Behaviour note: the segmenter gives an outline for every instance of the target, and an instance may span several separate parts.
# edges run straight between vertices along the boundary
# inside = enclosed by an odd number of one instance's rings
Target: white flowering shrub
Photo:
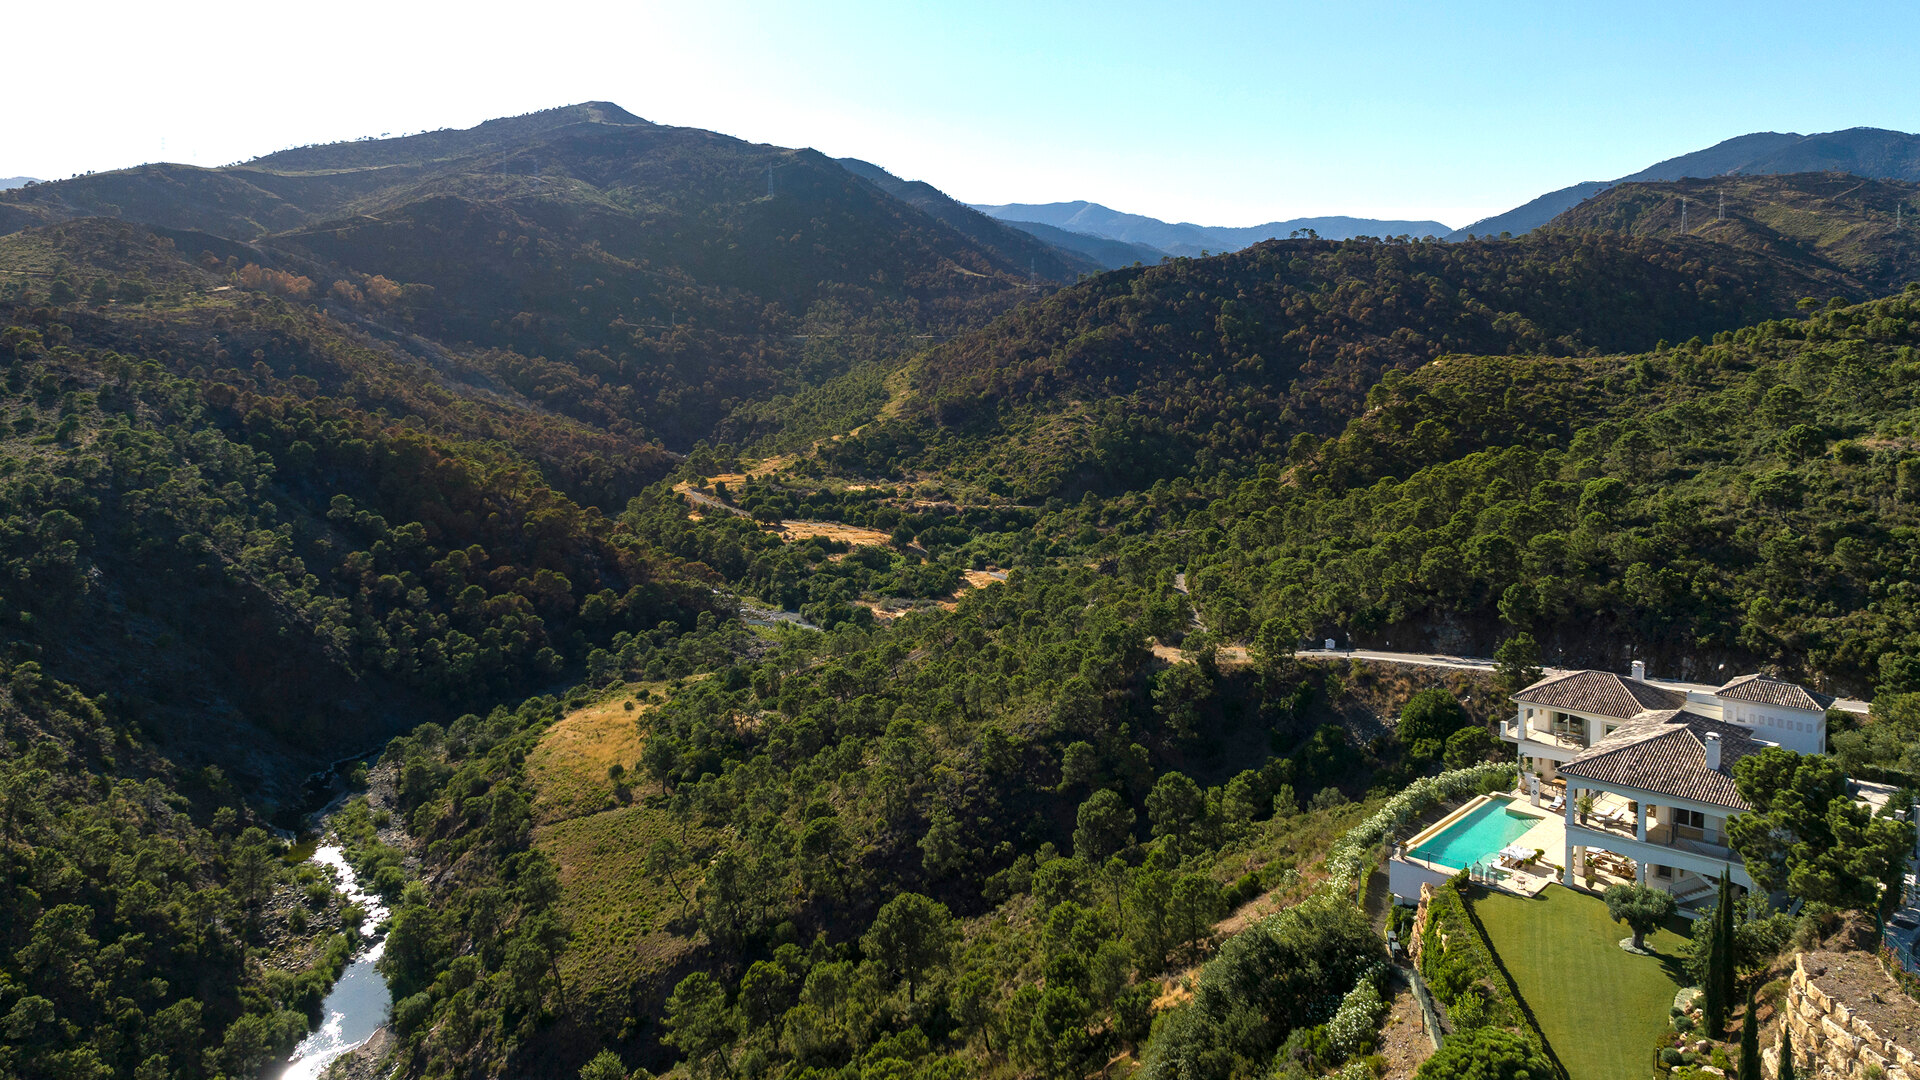
[[[1380,992],[1379,986],[1385,968],[1376,966],[1357,981],[1353,989],[1346,994],[1328,1024],[1328,1035],[1336,1050],[1343,1056],[1353,1054],[1372,1041],[1386,1010],[1386,1003]]]
[[[1389,836],[1436,803],[1476,791],[1491,777],[1504,772],[1510,780],[1516,767],[1509,763],[1490,763],[1463,769],[1452,770],[1413,782],[1386,802],[1375,814],[1334,843],[1327,857],[1329,876],[1323,886],[1330,895],[1351,898],[1360,875],[1366,867],[1373,849]]]
[[[1338,1075],[1338,1080],[1375,1080],[1375,1074],[1373,1068],[1364,1060],[1356,1059],[1347,1062]]]

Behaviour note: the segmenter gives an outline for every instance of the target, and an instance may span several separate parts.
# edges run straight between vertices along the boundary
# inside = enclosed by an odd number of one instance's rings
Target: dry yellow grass
[[[543,824],[615,807],[615,787],[607,769],[616,763],[631,771],[637,764],[642,746],[637,720],[652,706],[637,701],[637,687],[615,698],[583,708],[563,718],[550,729],[529,757],[529,773],[535,785],[534,810],[537,822]]]
[[[788,542],[797,542],[820,536],[854,546],[887,546],[891,544],[891,535],[878,530],[832,522],[785,520],[781,522],[781,537]]]
[[[855,600],[853,605],[867,608],[874,614],[875,618],[884,621],[891,621],[909,613],[905,610],[887,608],[876,602],[865,600]]]
[[[1182,984],[1197,976],[1199,970],[1197,966],[1169,976],[1161,986],[1161,992],[1155,999],[1152,1005],[1152,1012],[1157,1014],[1176,1007],[1192,999],[1194,994]]]
[[[990,585],[1003,582],[1006,576],[1004,572],[992,570],[976,570],[970,569],[961,571],[965,587],[984,588]]]

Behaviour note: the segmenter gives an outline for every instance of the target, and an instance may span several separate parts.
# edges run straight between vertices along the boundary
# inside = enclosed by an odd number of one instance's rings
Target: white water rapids
[[[323,1000],[321,1025],[297,1046],[290,1061],[279,1074],[279,1080],[315,1080],[334,1060],[365,1042],[385,1022],[391,998],[384,980],[374,966],[384,952],[385,935],[374,936],[389,916],[378,896],[363,891],[340,846],[320,846],[310,859],[334,875],[340,892],[366,912],[361,949]]]

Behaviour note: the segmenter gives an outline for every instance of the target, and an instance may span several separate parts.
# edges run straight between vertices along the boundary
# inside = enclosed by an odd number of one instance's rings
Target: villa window
[[[1681,808],[1674,808],[1674,824],[1678,827],[1694,829],[1704,832],[1706,825],[1706,818],[1703,812]]]

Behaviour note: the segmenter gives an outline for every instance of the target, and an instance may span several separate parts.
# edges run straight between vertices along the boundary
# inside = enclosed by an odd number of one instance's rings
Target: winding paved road
[[[1496,668],[1492,659],[1425,653],[1408,653],[1363,649],[1306,649],[1295,653],[1300,659],[1325,660],[1359,659],[1426,667],[1491,672]],[[1684,692],[1711,694],[1718,688],[1714,685],[1685,682],[1648,676],[1648,682]],[[1864,716],[1869,710],[1869,703],[1863,700],[1841,698],[1834,701],[1834,707]],[[1549,674],[1571,669],[1543,668]]]

